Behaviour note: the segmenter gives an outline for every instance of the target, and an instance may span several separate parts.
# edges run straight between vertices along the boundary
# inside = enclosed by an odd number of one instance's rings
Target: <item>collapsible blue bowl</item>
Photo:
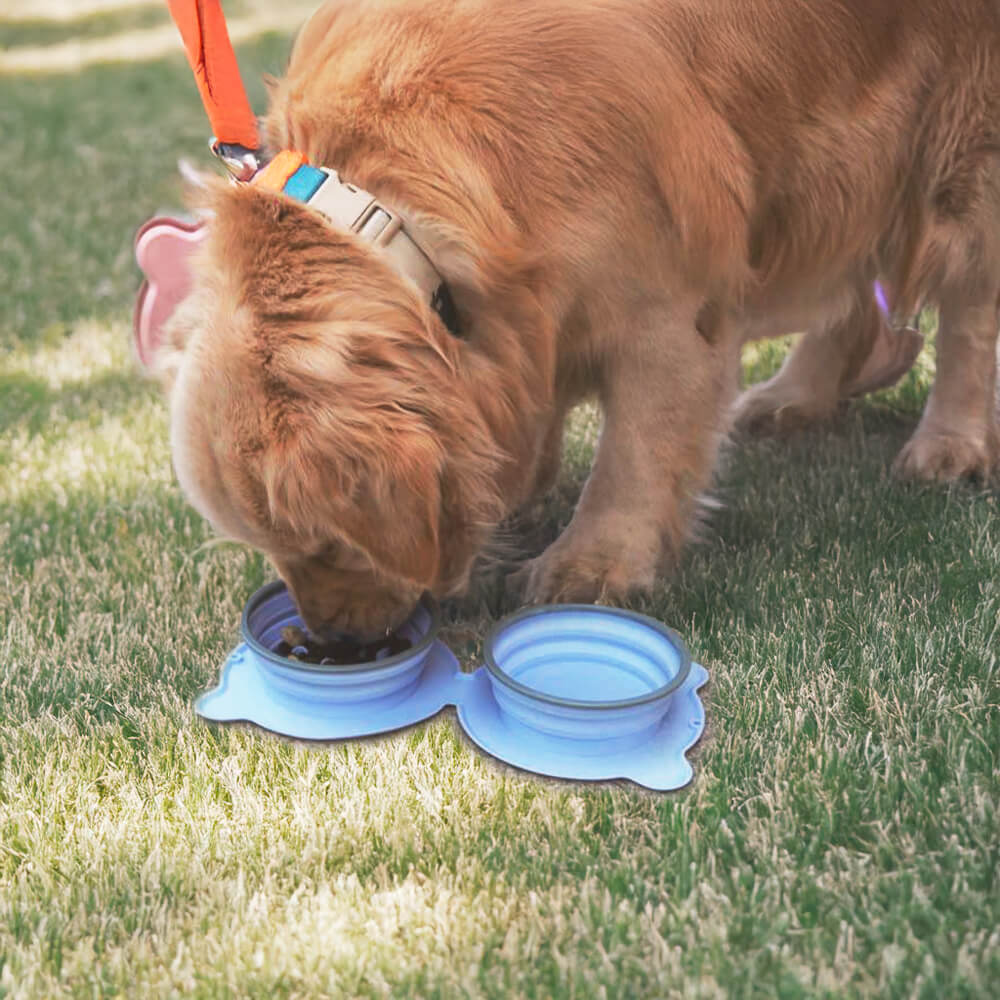
[[[704,710],[697,693],[709,676],[702,666],[692,663],[685,645],[673,631],[652,618],[621,609],[584,605],[543,606],[516,613],[498,622],[484,644],[485,666],[470,673],[463,671],[453,653],[436,637],[440,616],[434,599],[425,596],[398,633],[415,643],[408,651],[375,662],[346,666],[324,666],[291,660],[274,653],[283,626],[302,625],[288,591],[279,581],[257,591],[248,601],[242,620],[243,641],[227,656],[218,685],[198,698],[194,707],[202,717],[218,722],[248,720],[270,730],[297,738],[323,740],[369,736],[413,725],[455,705],[460,726],[475,744],[501,761],[540,774],[585,780],[627,778],[649,788],[665,790],[683,787],[694,773],[685,755],[704,729]]]
[[[621,609],[588,605],[565,605],[527,609],[509,616],[496,625],[485,642],[484,655],[494,697],[506,720],[546,736],[578,742],[578,752],[601,753],[642,743],[657,727],[669,708],[671,695],[686,681],[691,668],[690,654],[678,635],[655,619]]]
[[[320,712],[333,704],[344,707],[366,702],[378,705],[355,705],[359,711],[376,707],[381,710],[405,699],[418,682],[438,629],[440,618],[438,606],[429,594],[423,597],[408,620],[397,630],[397,634],[410,640],[413,646],[400,653],[380,660],[354,665],[319,665],[289,659],[273,652],[286,625],[303,625],[290,594],[282,582],[275,582],[260,589],[248,601],[242,617],[241,628],[246,645],[260,672],[266,679],[272,697],[298,709],[311,705]]]

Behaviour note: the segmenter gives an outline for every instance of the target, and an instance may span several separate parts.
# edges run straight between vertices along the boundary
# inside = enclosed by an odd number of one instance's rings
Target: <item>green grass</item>
[[[34,45],[44,45],[104,37],[122,31],[143,29],[170,23],[170,16],[165,3],[89,13],[68,21],[54,21],[49,19],[37,18],[0,22],[0,48]]]
[[[235,641],[241,604],[271,573],[259,555],[215,540],[181,496],[170,470],[164,405],[130,364],[128,324],[138,277],[131,258],[132,231],[155,209],[180,203],[173,161],[203,156],[206,126],[182,59],[2,79],[0,173],[0,629],[0,997],[524,996],[529,997],[990,997],[1000,976],[1000,831],[998,823],[1000,524],[996,491],[899,485],[887,468],[916,421],[933,366],[927,356],[897,390],[852,406],[830,426],[785,439],[743,443],[728,450],[717,493],[724,502],[676,575],[635,606],[677,627],[709,671],[707,734],[694,753],[695,782],[680,794],[654,795],[627,784],[587,786],[530,778],[474,752],[450,715],[391,737],[308,748],[240,727],[207,727],[190,709]],[[537,538],[565,523],[594,443],[595,414],[582,410],[571,431],[565,477],[539,513]],[[511,605],[489,589],[449,611],[445,637],[471,667],[487,623]],[[240,50],[247,80],[282,69],[288,39],[266,37]],[[777,343],[747,355],[753,378],[773,371],[785,347]]]

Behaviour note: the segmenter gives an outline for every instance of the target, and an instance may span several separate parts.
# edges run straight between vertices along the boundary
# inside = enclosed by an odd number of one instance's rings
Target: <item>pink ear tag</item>
[[[146,222],[135,236],[135,258],[146,278],[139,290],[135,306],[133,327],[135,351],[140,364],[146,368],[150,367],[162,340],[162,328],[177,306],[189,294],[192,284],[189,258],[205,237],[205,225],[200,222],[188,222],[168,217],[156,217]]]

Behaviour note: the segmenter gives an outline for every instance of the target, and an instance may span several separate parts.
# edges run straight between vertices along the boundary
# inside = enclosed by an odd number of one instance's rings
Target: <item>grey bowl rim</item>
[[[503,685],[535,701],[566,708],[596,710],[622,709],[646,705],[665,698],[679,688],[688,677],[692,664],[690,651],[678,633],[655,618],[632,610],[603,605],[569,603],[536,606],[519,610],[504,617],[491,628],[483,644],[483,656],[488,672]],[[565,698],[549,695],[523,684],[504,671],[494,659],[493,646],[500,633],[511,625],[529,618],[562,613],[581,611],[627,619],[645,625],[673,646],[678,654],[680,662],[676,675],[664,685],[648,694],[626,699],[599,702]]]
[[[252,609],[278,592],[287,591],[287,587],[282,580],[275,580],[257,589],[247,600],[242,613],[240,626],[243,637],[254,653],[285,669],[323,676],[370,673],[375,673],[408,660],[418,658],[436,641],[441,622],[441,611],[436,599],[428,592],[424,592],[418,602],[431,614],[431,620],[427,631],[421,639],[407,650],[378,661],[369,661],[361,664],[325,666],[298,661],[292,661],[273,652],[252,635],[248,620]]]

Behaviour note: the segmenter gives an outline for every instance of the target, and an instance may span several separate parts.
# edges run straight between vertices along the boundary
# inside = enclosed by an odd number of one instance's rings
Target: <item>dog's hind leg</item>
[[[896,471],[915,478],[946,481],[964,477],[988,479],[1000,459],[1000,436],[998,432],[996,386],[997,378],[998,288],[971,297],[966,289],[950,288],[941,295],[940,322],[937,337],[937,363],[935,381],[918,428],[897,458]]]
[[[1000,156],[982,156],[982,146],[973,146],[932,189],[934,216],[923,235],[910,270],[911,280],[918,288],[925,275],[934,275],[939,307],[939,325],[936,341],[936,376],[921,421],[896,461],[896,472],[921,479],[945,481],[966,477],[988,479],[1000,461],[1000,434],[997,415],[997,343],[1000,314]]]
[[[775,376],[746,390],[736,401],[733,414],[736,427],[748,431],[781,430],[822,420],[831,416],[842,399],[867,393],[894,384],[912,365],[923,344],[923,338],[914,330],[891,330],[878,308],[871,286],[863,283],[858,286],[852,306],[846,314],[824,324],[819,322],[804,334]]]
[[[987,480],[1000,462],[1000,444],[996,408],[998,318],[1000,311],[1000,43],[994,33],[980,38],[963,66],[942,82],[927,107],[924,127],[917,140],[921,158],[914,182],[921,185],[921,200],[910,227],[907,252],[899,256],[894,282],[901,302],[911,302],[926,289],[937,301],[939,309],[935,379],[919,425],[897,460],[896,471],[919,479],[946,481],[968,476]]]

